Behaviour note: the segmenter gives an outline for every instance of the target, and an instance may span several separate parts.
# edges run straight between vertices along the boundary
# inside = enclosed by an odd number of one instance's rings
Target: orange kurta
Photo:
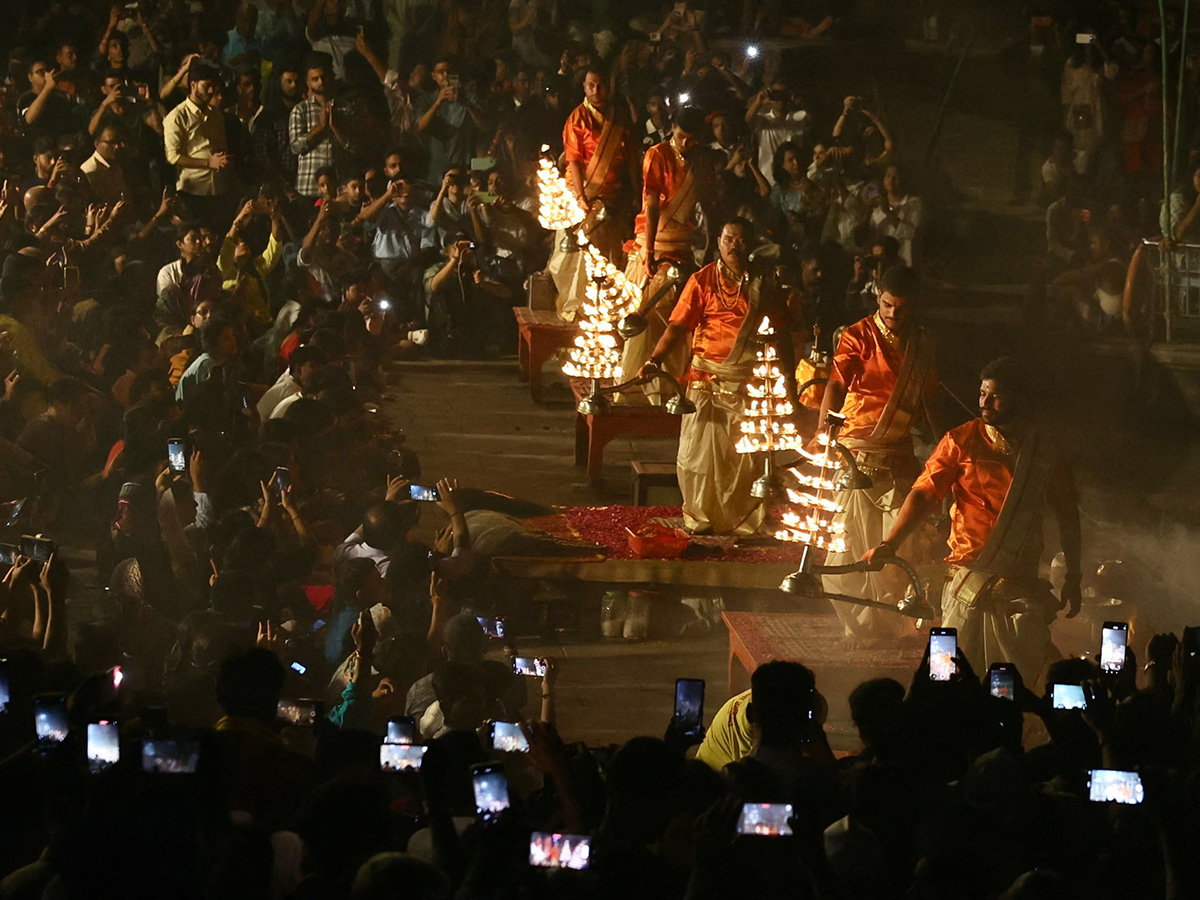
[[[988,439],[983,421],[975,419],[945,434],[928,460],[913,489],[931,493],[942,499],[948,491],[953,493],[954,503],[951,510],[948,563],[963,565],[975,560],[983,549],[995,525],[1012,482],[1015,459],[1005,455]]]
[[[646,245],[646,197],[656,196],[659,201],[660,216],[656,243],[660,241],[691,246],[691,231],[695,225],[695,205],[688,211],[685,223],[670,221],[662,216],[678,190],[683,187],[688,171],[686,162],[681,159],[667,141],[650,147],[643,156],[643,205],[635,220],[635,232],[639,244]]]
[[[715,261],[703,267],[687,281],[670,317],[670,324],[681,324],[693,332],[692,350],[694,356],[716,363],[726,362],[737,341],[738,336],[749,310],[749,306],[744,290],[738,293],[735,301],[721,295],[718,265]]]
[[[842,333],[833,361],[833,370],[838,379],[845,385],[847,393],[841,411],[847,420],[840,433],[841,439],[866,438],[870,436],[893,392],[903,363],[903,349],[893,347],[880,331],[874,320],[874,316],[869,316],[847,327]],[[935,371],[926,384],[926,395],[935,393],[939,382]]]
[[[604,124],[585,104],[580,104],[567,117],[563,129],[564,156],[567,163],[579,163],[586,168],[597,150]],[[626,134],[614,155],[599,196],[606,201],[612,200],[619,191],[623,173],[628,164],[628,135]]]

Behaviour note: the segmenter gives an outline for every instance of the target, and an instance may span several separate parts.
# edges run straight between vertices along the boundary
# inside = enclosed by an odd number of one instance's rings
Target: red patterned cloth
[[[606,507],[570,507],[557,514],[523,520],[525,525],[557,537],[581,540],[607,547],[611,558],[622,559],[636,559],[629,547],[626,528],[636,531],[646,522],[666,520],[664,524],[677,525],[683,520],[680,507],[658,506],[610,506]],[[705,537],[695,537],[683,558],[736,563],[797,563],[802,549],[799,545],[773,543],[762,545],[736,546],[732,537]]]

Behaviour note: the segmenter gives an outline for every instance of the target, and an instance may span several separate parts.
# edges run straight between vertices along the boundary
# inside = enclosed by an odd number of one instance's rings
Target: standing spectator
[[[256,33],[259,17],[258,8],[247,0],[243,0],[238,5],[235,16],[235,27],[228,32],[226,43],[222,51],[222,60],[228,65],[233,67],[255,63],[262,57],[262,48]]]
[[[923,219],[923,206],[920,198],[908,192],[908,186],[899,166],[891,165],[886,169],[883,179],[883,188],[876,207],[871,216],[871,223],[875,230],[876,238],[891,236],[900,243],[900,257],[906,265],[913,266],[914,248]]]
[[[261,111],[252,122],[250,143],[259,177],[283,185],[294,185],[297,173],[297,155],[292,152],[289,131],[289,121],[292,110],[302,101],[304,92],[300,67],[294,64],[282,63],[273,70],[278,73],[278,96],[270,97],[270,91]]]
[[[314,0],[310,9],[305,35],[313,51],[327,55],[330,59],[333,79],[341,79],[345,77],[345,55],[355,49],[355,36],[356,30],[346,18],[342,0]]]
[[[220,79],[218,70],[206,61],[194,60],[188,70],[189,94],[187,99],[168,114],[163,124],[166,159],[177,171],[176,188],[196,214],[214,213],[218,199],[230,189],[231,175],[226,170],[232,160],[229,153],[224,118],[220,110],[212,108],[212,99],[219,89]]]
[[[26,75],[31,91],[21,96],[17,104],[18,113],[30,131],[47,135],[56,138],[75,131],[80,127],[79,107],[57,85],[56,74],[45,57],[37,56],[28,65]]]
[[[1104,79],[1114,79],[1117,74],[1116,64],[1108,62],[1101,46],[1093,37],[1092,43],[1076,45],[1064,66],[1061,89],[1061,98],[1065,115],[1065,128],[1073,136],[1076,174],[1086,175],[1091,169],[1096,151],[1106,134],[1105,107],[1103,85]]]
[[[116,127],[110,125],[103,128],[94,140],[95,152],[80,166],[96,199],[102,203],[112,206],[124,199],[128,193],[125,176],[119,164],[119,159],[125,145],[123,138]]]
[[[438,183],[452,166],[467,166],[473,153],[476,128],[483,129],[486,125],[483,115],[468,92],[463,89],[456,66],[448,58],[436,61],[432,73],[437,90],[424,98],[417,129],[428,142],[429,161],[425,180],[430,183]]]
[[[314,58],[306,67],[307,98],[293,108],[289,116],[289,137],[292,152],[298,157],[296,189],[299,194],[314,199],[319,196],[318,170],[335,164],[335,145],[343,150],[349,149],[349,141],[336,120],[333,100],[327,97],[326,66],[321,60]]]
[[[755,95],[746,113],[746,123],[752,127],[758,141],[758,168],[773,185],[774,156],[779,147],[786,142],[801,143],[809,125],[807,112],[801,108],[795,93],[784,82],[778,81]]]

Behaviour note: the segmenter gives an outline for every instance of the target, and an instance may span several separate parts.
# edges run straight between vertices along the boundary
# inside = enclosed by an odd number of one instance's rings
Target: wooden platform
[[[830,666],[876,670],[883,674],[911,673],[919,665],[925,647],[920,641],[903,641],[896,645],[874,648],[853,647],[843,640],[844,629],[837,617],[784,613],[725,612],[721,615],[729,633],[728,682],[730,694],[734,692],[735,660],[751,675],[759,665],[772,660],[798,661],[811,668]],[[901,680],[907,683],[907,675],[901,675]]]
[[[518,328],[518,365],[521,378],[529,383],[532,397],[535,402],[540,402],[542,397],[542,368],[558,349],[569,346],[577,330],[576,324],[562,320],[554,310],[538,310],[525,307],[512,307]]]
[[[678,438],[682,417],[669,414],[659,406],[629,406],[613,403],[604,414],[585,415],[576,411],[575,428],[575,464],[586,468],[588,480],[595,483],[602,475],[604,447],[617,437]],[[572,378],[571,383],[576,402],[588,395],[591,381]]]

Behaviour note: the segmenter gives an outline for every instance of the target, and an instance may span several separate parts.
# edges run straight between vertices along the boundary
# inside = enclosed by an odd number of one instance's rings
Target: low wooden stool
[[[677,500],[681,501],[681,497],[675,463],[659,463],[640,461],[633,461],[631,465],[632,471],[633,494],[632,505],[637,506],[678,505]],[[650,503],[649,496],[651,491],[673,491],[670,502]]]

